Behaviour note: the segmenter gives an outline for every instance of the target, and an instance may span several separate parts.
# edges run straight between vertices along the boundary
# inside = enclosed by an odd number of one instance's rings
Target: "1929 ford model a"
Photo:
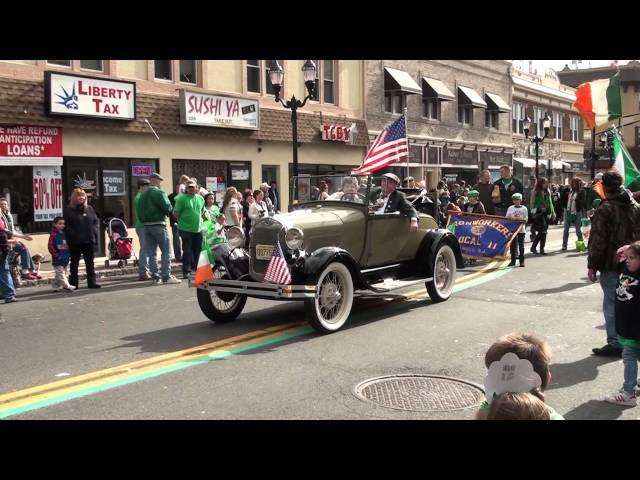
[[[299,300],[304,302],[307,319],[315,329],[322,333],[335,332],[345,325],[352,309],[354,295],[359,289],[382,293],[413,284],[424,283],[433,302],[447,301],[452,291],[457,266],[464,263],[456,237],[446,230],[440,229],[432,216],[419,212],[418,232],[409,233],[409,218],[396,213],[380,214],[376,199],[380,189],[379,177],[357,177],[360,189],[349,193],[340,189],[343,177],[323,177],[292,178],[292,188],[296,188],[300,203],[293,205],[289,213],[266,216],[255,221],[250,236],[249,249],[244,249],[245,237],[241,228],[233,227],[227,231],[227,242],[213,247],[215,262],[213,279],[197,289],[199,307],[208,318],[217,322],[231,322],[241,313],[248,297],[282,300]],[[277,284],[264,280],[274,249],[278,242],[290,273],[291,284]],[[323,179],[339,189],[323,201],[317,186]]]

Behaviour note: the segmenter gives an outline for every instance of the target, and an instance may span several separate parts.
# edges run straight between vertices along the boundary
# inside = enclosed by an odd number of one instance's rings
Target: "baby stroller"
[[[105,220],[104,222],[107,228],[107,233],[109,237],[109,243],[108,248],[109,252],[109,256],[105,263],[105,267],[110,267],[110,261],[117,260],[119,269],[127,265],[127,261],[133,256],[133,265],[136,266],[138,261],[133,249],[133,239],[129,237],[127,228],[124,222],[120,218],[114,217]]]

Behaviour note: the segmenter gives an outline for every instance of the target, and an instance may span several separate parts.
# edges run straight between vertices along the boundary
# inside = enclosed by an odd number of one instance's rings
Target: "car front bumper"
[[[220,279],[215,279],[208,282],[203,286],[197,288],[203,288],[208,290],[212,289],[218,292],[234,293],[253,297],[273,299],[312,299],[316,298],[316,285],[282,285],[249,281]],[[190,279],[189,286],[194,286]]]

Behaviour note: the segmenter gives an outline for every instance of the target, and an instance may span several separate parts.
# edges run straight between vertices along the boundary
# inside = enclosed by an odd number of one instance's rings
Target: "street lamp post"
[[[613,146],[613,129],[603,132],[600,136],[600,146],[609,152],[610,168],[612,168],[614,160],[613,155],[614,151]]]
[[[535,170],[536,182],[539,178],[539,144],[542,143],[549,133],[551,120],[548,114],[545,114],[543,121],[544,136],[541,138],[536,134],[533,138],[529,139],[529,134],[531,123],[529,117],[526,117],[523,123],[525,136],[526,139],[535,144],[535,159],[536,165]]]
[[[283,107],[291,110],[292,133],[293,149],[293,176],[298,177],[298,148],[297,125],[297,109],[304,107],[307,101],[314,93],[314,85],[316,77],[316,65],[310,60],[306,60],[302,68],[304,81],[308,94],[302,102],[294,96],[289,100],[285,102],[280,97],[280,92],[284,76],[282,68],[277,61],[274,61],[269,71],[269,77],[275,91],[275,101],[281,103]],[[297,198],[297,188],[296,190],[295,198]]]

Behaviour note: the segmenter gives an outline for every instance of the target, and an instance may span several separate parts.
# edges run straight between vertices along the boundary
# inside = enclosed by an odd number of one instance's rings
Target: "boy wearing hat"
[[[522,193],[515,193],[511,196],[513,203],[507,210],[506,217],[510,219],[523,221],[525,225],[528,220],[528,208],[522,205]],[[519,259],[519,263],[520,267],[524,267],[524,248],[525,232],[523,228],[517,235],[517,239],[512,240],[510,245],[511,261],[509,266],[515,266],[516,258],[517,256]],[[518,249],[519,251],[519,257],[518,254]]]
[[[469,202],[465,203],[463,211],[466,213],[486,214],[484,206],[479,200],[480,194],[477,190],[470,190],[468,193],[468,201]]]

